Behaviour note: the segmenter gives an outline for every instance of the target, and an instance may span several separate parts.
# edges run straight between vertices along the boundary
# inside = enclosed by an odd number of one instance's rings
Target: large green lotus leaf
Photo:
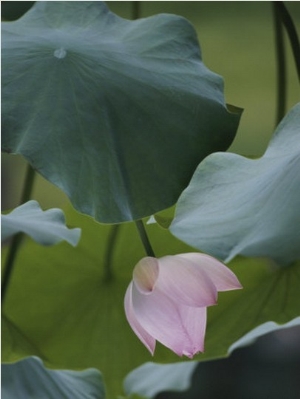
[[[63,211],[55,208],[44,211],[42,210],[37,201],[31,200],[19,206],[9,213],[1,216],[1,239],[4,240],[13,235],[20,232],[26,233],[37,242],[43,245],[53,245],[63,240],[65,240],[74,246],[77,246],[81,233],[79,228],[68,229],[65,224],[65,219]]]
[[[10,399],[14,398],[19,399],[23,398],[38,399],[104,399],[105,395],[103,382],[99,371],[94,369],[89,369],[82,371],[60,370],[51,370],[44,367],[43,363],[38,357],[31,357],[12,364],[2,365],[1,376],[2,390],[1,388],[2,399]]]
[[[209,70],[203,65],[195,30],[189,22],[181,17],[164,14],[134,21],[122,19],[110,12],[104,3],[99,1],[57,2],[37,2],[19,21],[2,23],[2,142],[4,151],[22,154],[34,168],[68,195],[76,209],[93,217],[99,221],[110,223],[132,220],[147,216],[173,205],[189,181],[199,162],[211,152],[227,149],[235,136],[241,112],[233,107],[228,111],[224,102],[222,78]]]
[[[223,153],[210,154],[198,167],[189,185],[180,197],[176,209],[175,217],[170,227],[171,232],[177,237],[200,250],[211,254],[228,262],[238,254],[253,257],[269,257],[281,264],[287,264],[300,258],[300,133],[299,125],[300,117],[300,104],[297,104],[284,119],[277,128],[265,154],[260,159],[252,160],[235,154]]]
[[[107,399],[112,399],[122,392],[122,380],[133,369],[148,361],[167,363],[183,360],[158,343],[154,359],[131,330],[125,318],[123,302],[125,291],[132,277],[132,270],[137,261],[145,255],[134,225],[130,223],[120,226],[112,261],[113,270],[116,277],[110,281],[105,281],[103,271],[107,256],[107,242],[114,227],[98,224],[90,218],[73,212],[65,212],[69,223],[82,227],[82,238],[76,249],[63,242],[54,247],[43,247],[30,240],[25,241],[17,260],[3,308],[4,314],[31,344],[49,367],[71,369],[78,369],[94,367],[101,371],[106,381],[109,394]],[[268,321],[284,324],[300,315],[299,285],[300,281],[300,264],[276,270],[273,270],[267,261],[236,258],[231,266],[245,289],[219,294],[218,306],[208,308],[208,322],[205,353],[197,355],[194,360],[204,360],[228,355],[228,350],[231,345],[253,329]],[[192,249],[172,236],[169,231],[155,224],[147,226],[151,242],[158,257],[176,253],[191,252]],[[24,353],[24,344],[19,354],[17,345],[4,352],[4,361],[31,355],[29,347]]]

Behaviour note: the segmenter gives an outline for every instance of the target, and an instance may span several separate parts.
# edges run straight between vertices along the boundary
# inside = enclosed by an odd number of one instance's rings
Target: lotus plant
[[[227,291],[243,288],[234,273],[222,263],[216,259],[208,255],[200,253],[187,253],[171,256],[165,256],[161,258],[146,257],[139,261],[133,270],[133,279],[129,285],[125,297],[125,311],[127,319],[131,327],[138,337],[153,355],[157,340],[180,356],[184,355],[192,358],[196,353],[204,351],[204,341],[206,326],[206,308],[217,303],[218,291]]]

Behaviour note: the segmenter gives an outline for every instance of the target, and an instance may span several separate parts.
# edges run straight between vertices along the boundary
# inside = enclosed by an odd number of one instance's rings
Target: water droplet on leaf
[[[65,57],[67,53],[65,49],[63,48],[58,48],[60,49],[56,49],[54,52],[54,56],[60,59],[64,58]]]

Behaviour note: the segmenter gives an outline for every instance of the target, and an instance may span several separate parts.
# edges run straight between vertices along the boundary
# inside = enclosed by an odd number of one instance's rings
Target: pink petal
[[[147,348],[151,353],[153,356],[154,352],[156,343],[154,338],[149,334],[145,330],[141,325],[135,316],[135,313],[133,308],[132,299],[132,291],[133,283],[131,282],[127,289],[124,300],[125,312],[127,319],[132,329],[141,341]]]
[[[159,269],[159,274],[155,288],[163,292],[174,301],[189,306],[194,306],[199,307],[208,306],[216,304],[217,298],[217,290],[214,283],[210,277],[199,265],[192,260],[176,255],[174,256],[166,256],[158,259]]]
[[[159,274],[159,268],[157,259],[153,257],[145,257],[138,262],[134,269],[133,274],[133,280],[135,284],[140,291],[145,294],[150,293],[153,289]]]
[[[186,350],[186,352],[191,351],[194,346],[199,347],[191,341],[190,335],[182,321],[182,312],[178,303],[174,302],[168,297],[158,290],[154,290],[150,295],[141,294],[133,283],[132,292],[132,301],[135,317],[141,325],[153,338],[157,340],[180,356],[182,356]]]
[[[180,311],[181,315],[181,318],[190,337],[190,341],[186,341],[186,344],[183,350],[183,354],[191,358],[197,353],[204,352],[204,343],[206,328],[206,315],[207,311],[206,307],[200,308],[194,308],[182,306]]]
[[[187,253],[185,254],[176,255],[179,257],[188,260],[192,262],[200,268],[211,280],[215,286],[218,291],[227,291],[237,289],[241,289],[242,286],[237,278],[233,272],[221,262],[214,258],[208,255],[199,253]]]

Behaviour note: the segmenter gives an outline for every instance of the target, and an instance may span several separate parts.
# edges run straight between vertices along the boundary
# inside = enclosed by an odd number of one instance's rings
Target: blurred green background
[[[275,128],[276,92],[276,66],[273,13],[271,2],[258,1],[242,2],[168,1],[140,2],[140,16],[145,17],[159,13],[171,13],[183,16],[191,22],[197,31],[205,65],[213,71],[223,76],[225,83],[225,94],[226,102],[240,107],[244,110],[237,136],[229,151],[248,156],[261,156],[264,152]],[[228,359],[199,364],[193,379],[193,386],[187,395],[180,393],[158,395],[157,399],[202,399],[279,399],[283,398],[294,399],[300,397],[300,358],[299,329],[295,329],[264,337],[254,346],[237,351]],[[2,210],[16,207],[19,203],[25,172],[26,162],[19,156],[2,154]],[[33,198],[39,201],[43,208],[62,207],[69,201],[62,192],[46,181],[42,177],[38,177],[35,183]],[[287,111],[299,101],[299,85],[288,40],[285,39],[288,68],[288,96]],[[34,2],[2,1],[2,20],[17,20]],[[109,1],[107,3],[111,10],[122,17],[131,19],[134,6],[132,1]],[[284,2],[298,30],[300,25],[300,2]]]

